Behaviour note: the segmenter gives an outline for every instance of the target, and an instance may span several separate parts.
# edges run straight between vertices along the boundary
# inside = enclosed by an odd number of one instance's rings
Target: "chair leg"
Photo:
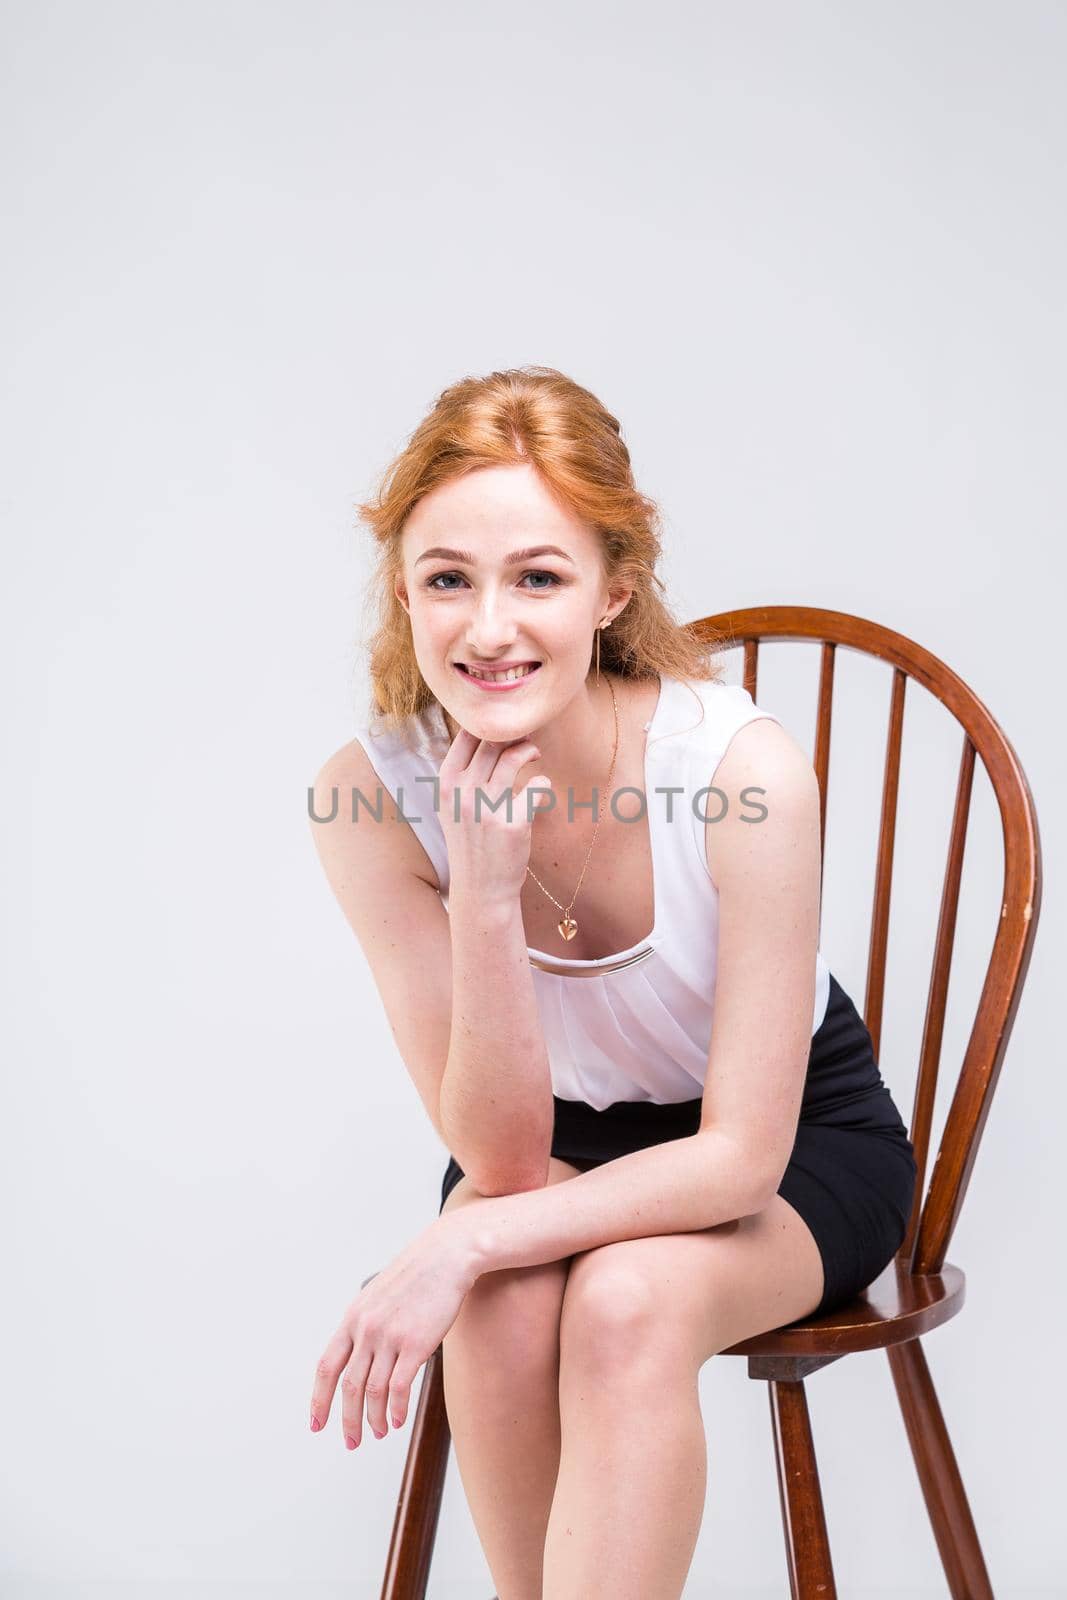
[[[441,1346],[426,1363],[399,1495],[380,1600],[424,1600],[439,1517],[451,1437],[445,1406]]]
[[[887,1354],[921,1487],[953,1600],[993,1600],[993,1592],[957,1463],[919,1338],[887,1348]]]
[[[802,1379],[795,1381],[770,1380],[768,1384],[786,1550],[792,1600],[836,1600],[836,1591],[804,1384]]]

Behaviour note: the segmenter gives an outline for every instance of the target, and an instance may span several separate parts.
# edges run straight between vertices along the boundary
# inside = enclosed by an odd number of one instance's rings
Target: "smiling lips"
[[[498,672],[492,673],[484,669],[475,669],[456,663],[456,670],[473,685],[482,690],[501,692],[516,689],[539,670],[539,663],[530,663]]]

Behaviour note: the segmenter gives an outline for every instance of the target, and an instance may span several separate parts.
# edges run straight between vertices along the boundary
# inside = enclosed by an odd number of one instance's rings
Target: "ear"
[[[609,623],[614,621],[619,614],[623,611],[635,592],[633,587],[614,586],[609,589],[609,600],[602,613]]]
[[[403,574],[402,572],[398,572],[394,578],[393,586],[395,596],[405,611],[410,614],[410,606]]]

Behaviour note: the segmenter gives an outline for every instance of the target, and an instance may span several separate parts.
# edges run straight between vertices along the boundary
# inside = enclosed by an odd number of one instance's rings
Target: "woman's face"
[[[556,717],[585,686],[595,626],[622,609],[631,591],[616,591],[614,599],[604,578],[598,538],[556,501],[532,465],[480,468],[436,488],[418,503],[407,520],[402,536],[403,568],[395,590],[410,617],[416,659],[427,686],[458,724],[479,738],[503,742],[526,736]],[[483,686],[468,670],[495,666],[533,667],[521,680],[503,687]]]

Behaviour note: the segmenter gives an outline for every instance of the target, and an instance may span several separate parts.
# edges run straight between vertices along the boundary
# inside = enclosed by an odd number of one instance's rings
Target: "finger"
[[[496,741],[484,740],[467,732],[465,744],[461,745],[459,735],[439,768],[439,774],[453,782],[483,783],[491,772],[501,751],[518,741]]]
[[[509,788],[513,788],[516,775],[523,766],[539,757],[540,751],[531,738],[522,738],[508,743],[484,741],[465,774],[464,781],[466,787],[479,786],[487,796],[497,799]]]
[[[499,753],[493,769],[494,775],[506,770],[513,775],[527,762],[540,756],[540,749],[532,737],[526,737],[499,747]]]
[[[536,815],[543,811],[549,811],[555,807],[556,797],[552,788],[550,779],[543,775],[533,777],[520,792],[517,798],[520,816],[527,822],[532,822]]]
[[[414,1364],[402,1355],[397,1360],[389,1387],[389,1413],[392,1426],[397,1429],[402,1426],[408,1414],[411,1387],[418,1370],[418,1364]]]
[[[311,1426],[313,1431],[318,1431],[325,1427],[330,1411],[338,1379],[352,1352],[352,1341],[347,1329],[343,1325],[330,1341],[317,1365],[311,1403]]]
[[[503,793],[505,789],[514,787],[517,774],[526,766],[540,758],[541,752],[532,739],[525,739],[502,748],[501,752],[487,781],[495,794]]]
[[[450,776],[464,770],[479,742],[476,736],[461,726],[442,761],[439,770],[443,774]]]
[[[379,1345],[366,1380],[365,1393],[367,1420],[377,1438],[383,1437],[388,1431],[387,1413],[386,1409],[390,1383],[396,1360],[397,1351],[391,1347]]]
[[[358,1447],[362,1439],[364,1388],[373,1357],[373,1349],[361,1344],[356,1347],[348,1364],[341,1382],[342,1400],[342,1429],[346,1445],[351,1448]]]
[[[502,751],[509,746],[502,741],[479,740],[469,760],[462,776],[467,785],[481,783],[484,787]]]

